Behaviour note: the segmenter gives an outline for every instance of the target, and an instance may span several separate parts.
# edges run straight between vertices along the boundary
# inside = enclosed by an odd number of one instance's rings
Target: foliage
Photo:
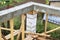
[[[14,18],[14,29],[19,29],[21,24],[21,20],[20,16],[18,16]]]
[[[37,20],[37,25],[36,29],[37,27],[37,32],[40,33],[44,31],[44,26],[42,18],[43,14],[42,13],[38,13]]]

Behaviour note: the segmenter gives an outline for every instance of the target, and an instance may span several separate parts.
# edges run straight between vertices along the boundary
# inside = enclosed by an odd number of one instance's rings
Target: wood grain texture
[[[14,40],[14,33],[13,35],[14,29],[14,23],[13,19],[14,18],[10,19],[10,23],[11,35],[11,40]]]

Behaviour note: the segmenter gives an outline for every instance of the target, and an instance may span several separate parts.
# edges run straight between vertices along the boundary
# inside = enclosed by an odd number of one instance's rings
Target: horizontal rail
[[[9,30],[10,32],[10,29],[1,27],[1,29],[5,30]]]
[[[60,27],[59,27],[57,28],[56,28],[46,32],[46,33],[50,33],[60,29]]]
[[[33,34],[43,36],[50,37],[50,35],[46,35],[45,33],[37,33],[27,32],[25,31],[26,34]]]

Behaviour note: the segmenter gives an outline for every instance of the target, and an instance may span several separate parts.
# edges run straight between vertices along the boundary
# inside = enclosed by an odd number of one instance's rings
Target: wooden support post
[[[45,26],[45,32],[44,33],[45,37],[43,38],[46,38],[47,27],[48,19],[48,13],[46,11],[46,15]]]
[[[14,28],[13,30],[14,24],[13,19],[14,18],[10,19],[10,23],[11,35],[11,40],[14,40],[14,35],[13,34]]]
[[[21,18],[22,16],[21,21],[22,22],[21,25],[20,30],[21,32],[18,33],[17,40],[19,40],[20,34],[22,32],[22,40],[24,40],[24,32],[25,26],[24,28],[25,21],[24,23],[25,19],[25,15],[23,13],[22,15]]]
[[[46,11],[46,15],[45,26],[45,34],[47,30],[47,29],[48,17],[48,13]]]
[[[22,29],[22,40],[24,40],[24,33],[25,29],[24,31],[25,27],[24,28],[25,24],[25,15],[23,13],[22,18],[22,25],[21,23]]]
[[[2,40],[1,29],[1,23],[0,26],[0,40]]]

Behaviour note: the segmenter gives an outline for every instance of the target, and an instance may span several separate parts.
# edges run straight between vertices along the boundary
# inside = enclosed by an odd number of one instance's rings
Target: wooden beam
[[[22,14],[21,19],[21,24],[20,31],[22,31],[22,36],[22,40],[24,40],[24,32],[25,26],[24,28],[25,24],[25,16],[26,15]],[[21,32],[19,32],[17,38],[17,40],[19,40],[20,34]]]
[[[55,31],[59,29],[60,29],[60,27],[58,27],[56,28],[51,30],[46,32],[46,33],[50,33]]]
[[[46,34],[47,29],[48,19],[48,13],[46,11],[46,15],[45,26],[45,30],[44,30]]]
[[[10,31],[12,29],[6,28],[1,27],[1,29],[5,30],[9,30]]]
[[[24,36],[25,26],[25,16],[26,15],[22,14],[22,25],[21,23],[22,29],[22,40],[24,40]]]
[[[47,26],[48,22],[48,13],[46,11],[46,15],[45,26],[44,35],[45,33],[44,38],[46,38],[47,27],[48,25]]]
[[[22,31],[22,27],[23,21],[26,19],[21,17],[24,15],[20,16],[21,18],[21,25],[19,31],[21,32],[18,33],[17,40],[19,40],[20,36],[20,34]]]
[[[46,37],[44,36],[49,37],[51,36],[49,35],[44,34],[46,33],[37,33],[27,32],[25,30],[26,35],[27,34],[35,35],[33,34],[42,36]]]
[[[11,35],[11,40],[14,40],[14,35],[13,34],[14,28],[13,30],[14,24],[13,19],[14,18],[10,19],[10,23]]]

